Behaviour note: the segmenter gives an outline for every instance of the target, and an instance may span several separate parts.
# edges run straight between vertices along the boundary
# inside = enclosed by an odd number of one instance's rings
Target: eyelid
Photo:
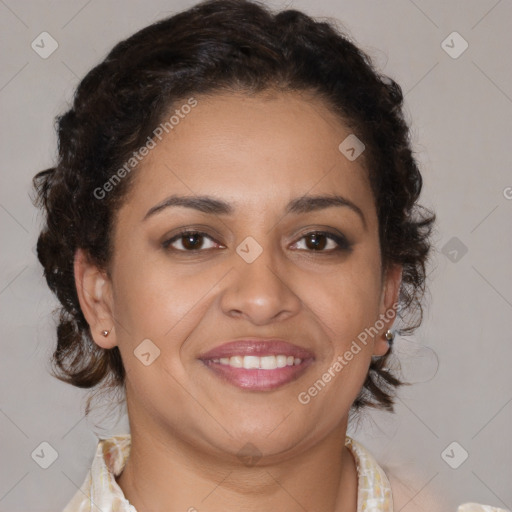
[[[193,224],[188,226],[184,226],[171,230],[164,235],[164,239],[162,243],[170,242],[169,240],[175,239],[188,233],[197,233],[213,239],[216,243],[220,243],[216,239],[222,238],[222,234],[210,225],[198,224]]]
[[[187,228],[177,233],[163,241],[161,245],[165,249],[171,250],[168,248],[171,244],[177,241],[184,236],[188,234],[193,234],[200,235],[204,237],[209,239],[216,244],[220,245],[221,247],[225,247],[208,233],[195,229],[189,229]],[[198,252],[203,252],[211,249],[184,250],[180,249],[173,249],[174,251],[179,252],[185,253],[187,252],[191,253]]]
[[[336,248],[328,250],[321,250],[317,251],[311,250],[300,250],[304,252],[322,254],[322,253],[327,255],[340,252],[341,251],[351,251],[353,247],[353,243],[351,243],[345,235],[339,232],[335,232],[323,229],[311,229],[306,232],[299,235],[294,245],[296,244],[308,236],[314,234],[318,235],[322,235],[331,240],[335,242]]]
[[[315,234],[322,234],[330,238],[338,239],[343,242],[344,245],[351,247],[354,245],[352,239],[339,229],[330,226],[324,225],[319,225],[315,224],[313,225],[309,225],[302,228],[289,238],[292,240],[296,240],[297,241],[308,235]]]

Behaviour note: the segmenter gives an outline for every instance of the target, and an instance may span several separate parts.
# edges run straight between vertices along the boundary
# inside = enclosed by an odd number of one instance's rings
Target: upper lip
[[[224,343],[199,356],[200,360],[213,359],[217,359],[239,355],[243,356],[248,355],[262,356],[269,355],[280,355],[293,356],[296,358],[304,359],[313,358],[314,354],[310,351],[304,348],[278,338],[267,339],[255,338],[245,338]]]

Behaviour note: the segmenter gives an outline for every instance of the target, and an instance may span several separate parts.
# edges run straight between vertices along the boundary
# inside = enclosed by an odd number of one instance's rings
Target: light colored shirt
[[[90,469],[82,485],[62,512],[95,512],[99,510],[103,512],[137,512],[134,506],[129,503],[115,478],[121,474],[128,459],[131,446],[131,434],[115,435],[107,439],[99,440],[94,458]],[[358,479],[357,512],[393,512],[393,503],[391,487],[387,476],[374,458],[364,446],[347,435],[345,443],[353,455],[356,463]],[[457,512],[510,512],[503,509],[472,503],[467,503],[459,507]]]

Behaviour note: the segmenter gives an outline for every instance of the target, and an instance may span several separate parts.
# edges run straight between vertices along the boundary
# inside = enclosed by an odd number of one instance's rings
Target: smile
[[[300,365],[302,359],[284,355],[269,355],[261,357],[250,355],[242,356],[242,354],[228,358],[213,359],[212,363],[218,363],[222,365],[228,365],[234,368],[274,370],[288,366]]]
[[[199,357],[205,366],[224,382],[231,384],[245,390],[260,391],[271,391],[299,378],[315,359],[314,355],[311,351],[282,340],[243,339],[245,340],[237,340],[220,345]]]
[[[286,360],[286,365],[279,367],[277,361],[278,357],[272,356],[256,357],[258,356],[232,356],[230,359],[222,358],[223,362],[220,360],[203,360],[203,363],[217,376],[226,382],[246,390],[259,391],[271,391],[299,378],[306,370],[313,360],[311,359],[302,360],[297,358],[293,360],[292,364],[288,364],[288,360],[293,356],[284,356]],[[283,361],[280,357],[279,361],[281,365]],[[272,365],[272,369],[267,367]],[[236,366],[242,363],[242,366]],[[230,362],[233,361],[234,365]]]

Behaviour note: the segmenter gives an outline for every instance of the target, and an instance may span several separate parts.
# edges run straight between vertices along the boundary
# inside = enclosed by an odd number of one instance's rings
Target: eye
[[[310,252],[329,253],[345,250],[346,251],[350,250],[352,246],[345,237],[333,233],[321,231],[314,231],[304,234],[295,245],[295,249],[306,250]],[[215,241],[211,236],[204,232],[193,230],[184,230],[162,243],[163,249],[171,249],[181,252],[192,252],[211,249],[223,246]],[[210,240],[209,245],[205,244],[205,240]]]
[[[322,252],[329,253],[344,250],[351,250],[351,245],[345,237],[333,233],[321,231],[313,231],[302,236],[299,241],[295,245],[299,244],[301,240],[305,240],[304,245],[306,247],[298,248],[302,250],[308,250],[311,252]]]
[[[163,242],[161,246],[167,249],[175,244],[181,245],[181,248],[174,246],[172,249],[183,252],[191,252],[203,249],[210,249],[215,247],[215,245],[219,245],[207,234],[203,232],[188,230],[190,231],[183,231],[174,236],[170,239]],[[213,244],[208,247],[205,247],[204,240],[209,239]]]

